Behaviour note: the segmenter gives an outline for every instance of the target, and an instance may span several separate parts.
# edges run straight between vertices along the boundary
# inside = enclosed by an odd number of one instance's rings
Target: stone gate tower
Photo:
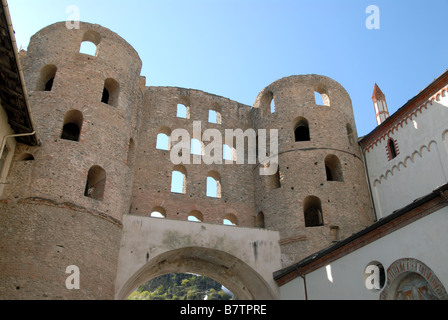
[[[255,282],[254,291],[261,286],[275,292],[267,283],[272,280],[262,257],[262,249],[276,265],[288,266],[372,224],[373,214],[350,99],[346,91],[335,81],[318,75],[292,76],[278,80],[260,92],[253,107],[198,90],[169,87],[148,87],[140,75],[142,63],[136,51],[118,35],[99,25],[80,23],[80,29],[70,29],[62,22],[44,28],[32,37],[27,52],[21,52],[21,62],[40,145],[35,147],[18,144],[0,203],[0,297],[15,299],[113,299],[117,278],[127,282],[119,277],[120,256],[131,257],[144,266],[165,262],[157,255],[159,247],[149,251],[147,243],[157,246],[159,240],[172,251],[166,253],[172,259],[180,259],[182,250],[187,264],[201,263],[219,267],[233,281],[231,274],[239,274],[243,284],[250,271]],[[258,129],[278,129],[278,169],[275,175],[259,176],[260,164],[236,161],[249,156],[228,147],[228,154],[217,152],[218,158],[227,158],[225,163],[194,162],[210,142],[204,135],[208,128],[225,137],[227,129],[240,130],[255,129],[253,139]],[[123,253],[123,234],[134,233],[133,226],[126,228],[127,214],[149,219],[157,212],[182,231],[169,230],[157,240],[145,233]],[[193,163],[175,165],[170,159],[174,130],[181,128],[195,137],[195,131],[199,131],[201,153],[181,150]],[[212,239],[198,248],[196,234],[183,236],[191,218],[204,223],[199,229],[205,239]],[[66,288],[69,266],[79,267],[82,290],[70,290]],[[251,232],[218,229],[224,221],[241,228],[252,228]],[[181,174],[181,189],[173,192],[174,173]],[[87,42],[96,49],[89,55],[80,50]],[[208,182],[216,185],[216,195],[208,195]],[[168,140],[165,147],[158,147],[159,136],[166,136]],[[227,265],[223,264],[223,248],[228,248]],[[243,248],[240,260],[231,255]],[[185,117],[175,113],[186,109]],[[201,122],[201,129],[195,130],[196,122]],[[247,285],[241,284],[241,291],[247,290]],[[316,103],[315,94],[323,99]],[[237,235],[251,235],[249,239]],[[188,247],[180,248],[184,241]],[[216,247],[206,247],[216,242]]]
[[[2,244],[10,253],[0,256],[11,267],[1,275],[0,290],[1,296],[16,299],[37,299],[41,298],[60,299],[108,299],[114,296],[114,286],[122,227],[122,216],[129,211],[133,174],[130,165],[133,159],[137,116],[142,100],[142,92],[140,85],[141,60],[136,52],[128,43],[111,31],[97,25],[82,23],[79,29],[68,30],[63,22],[46,27],[32,37],[27,52],[22,52],[22,64],[37,129],[41,133],[41,147],[32,149],[21,145],[15,155],[27,154],[32,161],[15,162],[9,177],[15,181],[6,188],[3,195],[7,202],[2,202],[0,209],[11,234],[1,238]],[[65,289],[66,278],[71,274],[64,274],[67,266],[76,265],[81,271],[82,294],[78,291]],[[85,42],[97,47],[93,55],[80,53],[81,44]]]
[[[278,152],[279,170],[275,176],[259,176],[258,170],[254,170],[255,199],[257,211],[264,217],[266,229],[280,231],[283,265],[288,265],[330,245],[334,242],[345,238],[371,224],[373,220],[372,209],[366,182],[363,160],[358,143],[351,101],[344,88],[332,79],[316,75],[290,76],[279,80],[262,90],[254,104],[253,124],[255,128],[278,129]],[[322,98],[316,102],[316,96]]]

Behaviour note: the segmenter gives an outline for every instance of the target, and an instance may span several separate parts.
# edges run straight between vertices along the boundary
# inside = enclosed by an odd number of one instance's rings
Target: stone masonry
[[[32,37],[27,52],[20,52],[31,106],[41,144],[34,148],[19,144],[9,176],[10,184],[6,186],[0,201],[0,225],[2,250],[0,259],[0,297],[18,299],[112,299],[122,232],[124,215],[149,216],[153,210],[164,211],[165,219],[186,221],[193,212],[205,223],[221,224],[224,218],[232,217],[236,227],[263,228],[280,233],[281,266],[289,265],[370,225],[374,219],[350,99],[344,88],[332,79],[316,75],[292,76],[278,80],[261,91],[252,107],[218,96],[193,89],[146,86],[144,77],[140,75],[142,63],[136,51],[123,39],[111,31],[98,25],[81,23],[80,29],[69,30],[63,21],[44,28]],[[226,129],[278,129],[278,174],[267,176],[259,175],[260,163],[250,164],[182,164],[185,177],[185,193],[171,193],[172,170],[179,169],[170,160],[170,150],[156,149],[157,135],[183,127],[193,135],[193,121],[200,121],[202,132],[209,128],[218,129],[224,138]],[[92,271],[82,283],[86,288],[83,294],[65,290],[62,271],[71,263]],[[213,199],[206,195],[207,179],[209,175],[220,178],[221,196]],[[82,41],[93,42],[98,48],[95,56],[79,53]],[[181,103],[189,108],[188,119],[176,117],[176,107]],[[221,115],[219,123],[208,123],[209,109]],[[314,91],[322,95],[323,105],[316,105]],[[26,161],[20,156],[25,153],[33,155],[34,160]],[[63,138],[66,130],[76,138],[70,140]],[[309,135],[309,139],[300,135],[303,128]],[[275,113],[270,111],[271,102],[275,103]],[[103,100],[106,87],[108,100]],[[62,280],[48,285],[55,278]],[[307,212],[314,212],[311,219]]]

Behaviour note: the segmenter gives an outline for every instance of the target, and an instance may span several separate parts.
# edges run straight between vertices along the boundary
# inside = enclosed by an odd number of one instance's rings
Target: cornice
[[[393,134],[400,130],[416,117],[420,113],[434,105],[434,103],[440,101],[442,98],[447,96],[448,88],[448,71],[434,81],[426,88],[419,93],[419,94],[409,101],[370,133],[364,137],[359,142],[363,148],[365,154],[380,144],[384,140],[388,140],[391,136]]]

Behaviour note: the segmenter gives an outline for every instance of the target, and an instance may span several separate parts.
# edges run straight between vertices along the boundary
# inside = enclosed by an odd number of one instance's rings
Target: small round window
[[[380,262],[376,261],[371,261],[366,267],[364,271],[364,283],[367,289],[373,292],[377,292],[381,291],[384,287],[386,282],[386,274],[385,270],[383,266]]]

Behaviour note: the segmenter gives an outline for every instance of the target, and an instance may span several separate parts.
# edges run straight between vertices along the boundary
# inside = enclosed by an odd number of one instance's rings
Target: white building
[[[392,116],[380,121],[378,127],[359,141],[364,153],[368,177],[377,218],[380,219],[405,206],[416,199],[428,193],[447,182],[448,162],[448,142],[445,138],[448,131],[447,121],[448,117],[448,72],[446,72],[398,110]],[[388,114],[384,95],[375,84],[375,90],[373,99],[374,105],[385,106],[384,114]]]
[[[448,131],[448,70],[389,117],[385,96],[375,84],[373,100],[379,126],[359,141],[364,155],[373,203],[378,221],[364,230],[287,268],[274,273],[274,277],[280,287],[281,299],[360,299],[365,300],[388,299],[447,299],[448,276],[447,261],[448,196],[447,172],[448,168],[448,144],[446,140]]]

